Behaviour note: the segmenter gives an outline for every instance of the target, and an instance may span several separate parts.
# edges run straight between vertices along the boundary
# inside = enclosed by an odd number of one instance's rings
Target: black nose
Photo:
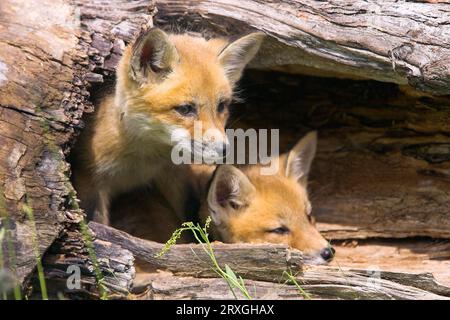
[[[330,247],[326,247],[328,248],[323,249],[320,254],[323,259],[328,262],[332,260],[334,257],[335,252],[334,248]]]

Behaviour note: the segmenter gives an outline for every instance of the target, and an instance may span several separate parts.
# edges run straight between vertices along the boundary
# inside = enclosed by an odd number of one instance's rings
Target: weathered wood
[[[353,269],[325,267],[316,267],[307,267],[300,278],[305,284],[313,286],[312,291],[321,297],[335,298],[340,299],[411,299],[415,300],[420,299],[450,299],[450,292],[448,287],[437,284],[431,274],[422,274],[387,272],[369,268],[361,270]],[[317,288],[313,287],[317,284]]]
[[[450,18],[450,9],[447,4],[436,4],[389,1],[345,1],[336,2],[305,0],[284,0],[264,2],[255,0],[167,0],[158,2],[159,14],[155,17],[157,25],[175,26],[214,35],[233,35],[246,30],[255,29],[262,30],[271,36],[265,44],[252,65],[257,68],[281,70],[291,72],[378,80],[400,84],[409,84],[415,88],[435,94],[443,95],[450,93],[450,26],[446,23]]]
[[[212,277],[218,276],[211,268],[212,262],[200,245],[190,244],[181,244],[175,246],[161,257],[156,257],[162,250],[165,245],[133,237],[124,232],[92,222],[88,224],[98,239],[117,244],[130,251],[141,264],[141,269],[148,271],[165,270],[181,276]],[[213,243],[213,249],[217,260],[221,266],[228,264],[234,271],[247,278],[256,280],[277,281],[282,278],[284,271],[298,272],[302,264],[302,254],[297,250],[291,250],[285,246],[241,244],[229,245],[219,243]]]
[[[287,299],[291,300],[298,299],[404,299],[408,300],[433,299],[450,299],[448,296],[436,294],[417,288],[392,281],[376,278],[371,278],[368,274],[324,268],[319,268],[308,271],[298,279],[301,290],[296,286],[284,280],[277,283],[249,280],[245,280],[246,287],[252,299]],[[133,299],[152,299],[156,300],[175,299],[194,299],[198,300],[205,299],[235,299],[233,294],[224,280],[215,278],[202,279],[191,277],[182,277],[167,273],[140,274],[138,293],[134,295]],[[245,298],[239,290],[235,290],[236,295],[240,300]]]
[[[219,263],[223,268],[226,263],[239,275],[245,279],[246,286],[252,298],[267,299],[304,299],[305,295],[286,277],[285,271],[290,271],[296,278],[299,285],[312,299],[448,299],[450,295],[450,288],[438,283],[430,273],[383,271],[373,266],[362,269],[344,267],[330,267],[303,265],[300,252],[294,250],[289,252],[286,248],[274,245],[226,244],[214,243],[213,248]],[[94,242],[101,271],[106,275],[104,283],[109,291],[109,298],[132,299],[214,299],[234,298],[224,279],[217,278],[217,274],[211,271],[212,263],[203,253],[199,244],[176,245],[160,259],[154,256],[162,250],[163,245],[133,237],[121,231],[95,223],[89,223],[94,233]],[[47,278],[52,285],[52,290],[57,289],[67,297],[76,298],[98,298],[99,294],[92,264],[82,243],[83,239],[79,233],[73,231],[54,245],[44,260]],[[79,266],[82,270],[82,290],[68,290],[66,284],[68,275],[65,271],[69,265]],[[148,273],[139,273],[131,285],[131,278],[134,272],[133,262],[130,251]],[[238,297],[243,298],[237,290]]]
[[[235,298],[228,285],[223,279],[213,278],[200,278],[176,276],[167,272],[162,272],[158,273],[139,274],[138,278],[139,283],[135,289],[134,298],[138,300],[170,300],[174,299],[195,300],[208,300],[235,299]],[[304,299],[304,297],[295,286],[282,284],[284,282],[276,283],[250,280],[246,280],[245,283],[252,298],[255,299]],[[236,296],[240,299],[245,299],[244,295],[238,290],[235,290]]]
[[[52,298],[58,297],[58,291],[71,298],[98,298],[101,294],[84,238],[77,229],[82,213],[77,209],[75,193],[69,181],[70,168],[65,159],[82,125],[82,114],[93,111],[88,92],[89,85],[102,85],[114,79],[113,72],[124,47],[140,30],[151,26],[155,7],[152,1],[61,0],[33,2],[5,0],[0,3],[0,188],[0,227],[8,230],[3,246],[7,266],[12,272],[0,271],[1,286],[16,280],[25,284],[35,266],[35,234],[38,252],[43,253],[57,237],[62,236],[45,255],[44,270]],[[411,98],[391,103],[389,94],[379,99],[362,90],[360,100],[343,95],[340,100],[353,101],[358,104],[336,103],[332,93],[327,104],[321,104],[313,97],[304,101],[311,106],[299,111],[292,106],[299,102],[284,103],[275,99],[284,95],[267,90],[271,97],[264,97],[268,111],[258,112],[274,120],[283,117],[283,127],[296,132],[307,127],[320,129],[322,142],[312,178],[313,197],[321,229],[333,238],[360,237],[400,237],[422,235],[449,238],[448,200],[449,180],[448,135],[449,104],[445,98]],[[176,21],[182,30],[185,26],[212,35],[235,35],[255,28],[266,31],[270,35],[259,57],[252,63],[254,68],[320,75],[371,79],[409,85],[436,95],[449,94],[449,6],[399,2],[353,2],[346,5],[312,1],[160,1],[160,24],[166,26]],[[374,281],[369,271],[310,267],[302,268],[301,253],[282,247],[214,244],[219,262],[228,264],[258,290],[256,297],[296,297],[297,288],[281,285],[283,270],[299,271],[298,280],[316,298],[394,298],[411,299],[448,297],[448,288],[437,283],[431,275],[412,273],[407,270],[383,272]],[[216,279],[200,247],[192,245],[176,246],[160,260],[153,257],[163,246],[133,238],[123,233],[97,225],[93,227],[99,236],[93,242],[109,298],[130,298],[134,268],[132,253],[154,271],[158,269],[173,272],[171,276],[154,273],[150,293],[153,298],[181,297],[214,298],[219,293],[231,298],[223,279]],[[67,291],[67,266],[79,266],[83,273],[80,291]],[[281,112],[283,104],[304,116],[303,126],[287,121],[296,119],[288,112]],[[309,83],[309,79],[290,88],[296,91]],[[282,84],[289,89],[289,79]],[[274,104],[281,107],[273,112]]]
[[[379,268],[379,270],[402,273],[432,273],[437,282],[450,288],[450,242],[446,240],[422,239],[372,239],[370,240],[355,240],[339,242],[334,242],[333,245],[336,250],[336,256],[331,265],[336,267],[340,265],[350,269]]]
[[[65,223],[69,223],[72,219],[70,203],[74,193],[68,177],[69,167],[64,158],[69,150],[68,146],[80,121],[87,93],[82,82],[81,66],[85,59],[77,49],[78,38],[77,25],[73,7],[63,0],[52,1],[28,2],[7,0],[0,3],[0,121],[0,195],[2,206],[0,213],[0,228],[6,228],[8,232],[3,245],[6,258],[5,264],[15,271],[16,277],[22,282],[35,267],[35,257],[33,239],[35,222],[40,253],[44,252],[63,228]],[[25,204],[33,209],[35,221],[30,221],[22,209]],[[12,251],[7,250],[7,241],[12,243]]]
[[[12,270],[19,282],[24,282],[34,268],[36,260],[34,234],[41,254],[45,251],[66,226],[78,223],[81,213],[77,210],[75,193],[69,179],[70,168],[65,158],[69,153],[75,137],[82,125],[81,118],[84,112],[92,111],[92,106],[88,99],[88,85],[103,80],[102,76],[111,73],[124,42],[129,40],[144,27],[151,25],[154,5],[152,1],[115,1],[106,3],[102,1],[74,1],[64,0],[31,2],[27,1],[5,0],[0,3],[0,217],[0,227],[8,230],[3,246],[5,257],[4,266]],[[29,216],[24,213],[24,204],[32,209],[34,221],[30,221]]]
[[[71,299],[125,299],[129,297],[135,275],[134,258],[130,251],[124,249],[119,245],[97,239],[94,234],[88,232],[89,236],[72,226],[70,230],[66,230],[50,248],[44,257],[43,262],[45,273],[45,277],[50,299],[66,298]],[[32,298],[40,298],[40,287],[36,274],[32,282],[33,287]],[[75,285],[75,280],[80,280],[79,289]],[[94,249],[94,255],[88,249],[89,245]],[[76,278],[79,273],[80,279]]]
[[[242,83],[245,102],[234,107],[233,112],[238,121],[233,123],[233,127],[248,128],[280,128],[280,146],[282,151],[290,147],[308,131],[315,129],[319,134],[317,155],[313,163],[309,186],[313,209],[319,228],[328,239],[340,239],[378,237],[396,238],[420,236],[443,238],[450,237],[450,126],[450,99],[431,97],[424,98],[408,96],[394,85],[370,81],[357,81],[337,79],[328,79],[268,72],[253,71],[248,73]]]
[[[105,77],[110,78],[115,76],[115,68],[119,60],[126,45],[136,37],[140,32],[153,26],[152,16],[156,13],[156,8],[153,0],[140,0],[136,1],[116,0],[107,2],[99,0],[90,1],[88,0],[73,0],[73,4],[78,8],[80,16],[81,26],[86,37],[84,40],[88,43],[87,53],[89,57],[89,72],[85,74],[85,79],[92,85],[104,83]]]

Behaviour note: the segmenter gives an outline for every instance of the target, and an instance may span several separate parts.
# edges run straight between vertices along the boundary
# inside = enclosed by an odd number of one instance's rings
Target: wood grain
[[[47,0],[36,2],[12,0],[5,0],[0,3],[0,221],[0,227],[7,229],[7,240],[2,243],[6,260],[5,265],[20,283],[25,283],[34,269],[36,261],[33,239],[36,234],[40,254],[45,251],[65,228],[80,221],[81,213],[77,208],[75,192],[70,182],[70,167],[66,159],[83,123],[81,119],[84,113],[92,111],[92,103],[88,99],[90,85],[103,81],[103,76],[113,71],[122,43],[130,40],[142,28],[151,25],[154,6],[152,1],[116,1],[109,3],[102,1],[89,1]],[[32,209],[35,221],[30,221],[23,209],[25,205]]]
[[[450,18],[450,8],[444,3],[437,4],[390,1],[341,1],[337,2],[304,0],[287,0],[269,1],[247,0],[166,0],[158,3],[159,14],[155,18],[158,25],[201,32],[213,35],[232,35],[251,30],[261,30],[270,35],[253,65],[257,68],[281,70],[290,72],[316,74],[378,80],[400,84],[408,84],[417,89],[435,94],[444,95],[450,93],[450,72],[449,61],[450,26],[446,23]]]

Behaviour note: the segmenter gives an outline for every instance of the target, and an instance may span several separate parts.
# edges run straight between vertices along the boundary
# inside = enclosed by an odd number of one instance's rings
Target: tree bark
[[[153,1],[45,0],[34,2],[3,0],[0,4],[0,226],[8,232],[2,242],[4,265],[20,284],[32,284],[34,294],[38,294],[37,276],[34,272],[37,258],[45,252],[44,269],[51,297],[57,298],[60,291],[70,298],[101,298],[105,290],[109,298],[208,298],[231,297],[224,279],[217,279],[199,245],[176,246],[160,260],[153,257],[163,245],[137,239],[113,229],[93,224],[95,259],[89,251],[90,243],[80,230],[82,217],[70,179],[70,166],[66,160],[77,135],[83,126],[82,115],[94,111],[89,91],[114,80],[114,70],[125,46],[141,30],[151,27],[155,8]],[[252,64],[253,68],[358,79],[371,79],[405,85],[436,95],[449,94],[449,8],[443,4],[380,2],[350,2],[346,5],[312,1],[160,1],[158,23],[169,28],[174,21],[179,29],[185,27],[211,35],[233,35],[257,29],[269,34],[260,54]],[[375,111],[367,106],[336,110],[330,103],[320,111],[337,116],[322,125],[319,118],[307,119],[306,125],[324,131],[312,185],[322,186],[313,191],[322,231],[334,238],[417,236],[449,237],[449,154],[448,100],[429,97],[413,107],[402,105],[397,114],[388,108]],[[283,284],[283,272],[296,272],[299,283],[315,298],[446,298],[450,296],[448,287],[438,284],[431,275],[399,271],[382,271],[374,279],[365,269],[346,270],[305,266],[300,253],[283,247],[213,244],[220,264],[228,264],[247,280],[248,287],[257,289],[255,297],[302,298],[296,286]],[[148,285],[141,285],[142,292],[136,289],[134,257],[152,271]],[[68,290],[68,266],[79,266],[82,272],[81,289]],[[376,170],[383,176],[369,189],[359,177]],[[400,193],[398,187],[408,185],[407,192]],[[341,132],[334,126],[340,123],[344,128]],[[396,213],[386,222],[389,211]],[[335,171],[334,178],[326,175]]]
[[[228,244],[213,243],[213,247],[218,263],[222,269],[228,264],[238,276],[242,276],[247,289],[252,298],[265,299],[450,299],[450,288],[436,282],[431,273],[397,272],[382,271],[378,269],[351,269],[347,268],[314,266],[303,264],[301,252],[276,245]],[[94,232],[93,236],[100,270],[105,276],[103,283],[110,299],[232,299],[234,296],[224,279],[218,278],[212,262],[203,251],[200,244],[176,245],[160,258],[155,257],[163,248],[162,244],[136,238],[110,227],[91,222],[89,226]],[[80,233],[73,233],[57,242],[52,248],[44,261],[47,269],[46,277],[51,285],[51,294],[55,295],[59,292],[72,299],[100,297],[92,264],[84,251],[83,241],[73,241],[81,238]],[[68,275],[66,270],[69,265],[79,266],[83,272],[81,290],[69,290],[66,285]],[[141,272],[132,283],[134,272],[132,254],[139,263]],[[296,280],[301,290],[289,280],[285,273],[291,274]],[[241,292],[235,288],[237,298],[244,298]]]
[[[71,299],[126,299],[129,295],[135,275],[134,257],[131,252],[123,248],[119,245],[98,239],[92,232],[86,230],[92,242],[87,241],[85,233],[76,226],[68,227],[48,250],[44,257],[43,262],[45,273],[45,277],[50,299],[66,298]],[[31,298],[39,299],[41,295],[38,274],[31,281],[32,290]],[[88,249],[91,244],[93,252]],[[76,281],[80,281],[78,287]]]
[[[86,61],[77,49],[78,35],[74,12],[74,8],[65,1],[60,0],[54,1],[30,2],[7,0],[0,3],[1,26],[0,41],[0,195],[2,199],[1,218],[0,226],[9,230],[7,237],[12,244],[9,251],[5,240],[4,245],[7,266],[14,270],[17,278],[21,282],[28,276],[35,266],[35,249],[32,241],[36,226],[39,250],[42,254],[64,228],[65,223],[70,223],[76,214],[71,209],[71,203],[74,199],[74,192],[69,180],[69,167],[65,160],[69,147],[81,118],[88,93],[82,80],[82,64]],[[24,212],[24,204],[33,209],[34,222]]]
[[[241,85],[247,101],[235,107],[237,122],[233,122],[234,128],[280,128],[280,149],[287,152],[307,131],[318,130],[318,151],[313,163],[308,185],[314,215],[323,234],[330,240],[379,237],[388,238],[399,238],[423,236],[442,238],[450,238],[450,137],[450,99],[442,97],[413,97],[406,94],[393,85],[370,81],[356,81],[341,79],[328,79],[249,70]]]
[[[159,14],[154,18],[157,25],[175,26],[213,35],[232,35],[251,30],[262,30],[271,36],[251,65],[256,68],[270,69],[318,75],[341,76],[359,79],[369,79],[395,83],[403,85],[408,84],[417,89],[437,95],[445,95],[450,93],[450,26],[446,23],[450,18],[450,9],[447,4],[437,4],[388,1],[343,1],[337,2],[305,0],[285,0],[273,1],[243,0],[169,0],[158,3]]]
[[[75,192],[69,180],[70,167],[66,160],[77,134],[82,126],[81,118],[84,112],[92,111],[88,89],[90,84],[102,82],[104,76],[112,73],[125,43],[143,28],[151,25],[154,6],[152,1],[115,1],[107,3],[103,1],[87,1],[51,0],[35,1],[4,0],[0,5],[0,198],[0,227],[8,231],[2,245],[5,258],[3,262],[19,283],[25,283],[36,266],[36,255],[42,254],[65,228],[80,221],[81,213],[77,208]]]
[[[398,299],[411,300],[450,299],[449,297],[438,295],[424,290],[390,281],[378,279],[374,281],[365,275],[360,275],[351,271],[345,271],[346,278],[339,276],[339,271],[318,269],[313,272],[307,273],[298,280],[301,288],[304,292],[294,285],[290,284],[267,282],[249,280],[245,281],[246,286],[253,299],[268,299],[272,300],[287,299],[291,300],[304,299]],[[191,277],[181,277],[166,273],[146,275],[146,290],[141,293],[135,295],[134,299],[153,299],[157,300],[172,299],[235,299],[227,284],[223,279],[212,278],[202,279]],[[236,296],[240,299],[244,298],[241,292],[235,291]]]

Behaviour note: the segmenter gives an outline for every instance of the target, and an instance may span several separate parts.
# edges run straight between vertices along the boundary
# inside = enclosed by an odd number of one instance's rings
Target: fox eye
[[[220,102],[217,108],[217,112],[219,113],[223,113],[227,107],[228,106],[228,102],[224,101]]]
[[[291,231],[286,227],[278,227],[280,228],[276,228],[268,231],[268,232],[276,234],[283,235],[287,234]]]
[[[184,104],[174,108],[176,112],[178,112],[180,115],[188,117],[192,117],[197,115],[197,110],[195,106],[190,104]]]

